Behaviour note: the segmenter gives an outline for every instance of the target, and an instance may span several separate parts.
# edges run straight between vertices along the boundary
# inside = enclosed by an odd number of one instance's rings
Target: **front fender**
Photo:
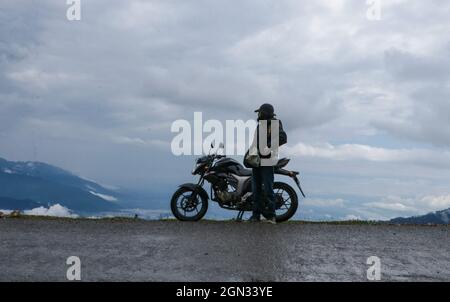
[[[193,191],[197,193],[204,199],[207,201],[209,200],[209,197],[207,193],[204,189],[204,188],[197,184],[190,183],[186,183],[179,186],[181,188],[185,188]]]

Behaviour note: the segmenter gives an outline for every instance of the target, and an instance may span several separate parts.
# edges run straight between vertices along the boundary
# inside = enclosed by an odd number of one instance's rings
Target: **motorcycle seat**
[[[252,170],[250,169],[243,168],[239,168],[238,171],[238,175],[241,176],[251,176],[252,174]]]

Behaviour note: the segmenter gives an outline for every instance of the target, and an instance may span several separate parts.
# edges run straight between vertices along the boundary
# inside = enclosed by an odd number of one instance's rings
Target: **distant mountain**
[[[0,209],[8,209],[15,210],[13,209],[28,210],[43,206],[47,206],[47,204],[40,203],[29,199],[25,199],[25,200],[21,199],[17,199],[6,197],[0,197]]]
[[[7,209],[24,209],[32,205],[43,205],[48,206],[58,203],[72,210],[80,212],[94,212],[115,210],[120,208],[118,193],[103,187],[95,182],[83,179],[69,172],[54,166],[39,162],[16,162],[10,161],[0,158],[0,208]]]
[[[446,209],[446,210],[439,211],[420,216],[411,217],[405,218],[401,218],[401,217],[390,220],[391,223],[402,224],[450,224],[450,209]]]

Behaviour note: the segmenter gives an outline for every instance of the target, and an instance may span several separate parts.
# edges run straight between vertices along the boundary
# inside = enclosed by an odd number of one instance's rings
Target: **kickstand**
[[[242,222],[243,219],[242,219],[244,212],[245,211],[239,211],[238,216],[237,214],[236,221],[238,222]]]

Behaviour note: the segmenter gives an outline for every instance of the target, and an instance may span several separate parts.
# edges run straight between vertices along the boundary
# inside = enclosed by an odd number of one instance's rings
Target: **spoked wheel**
[[[191,189],[187,188],[179,188],[174,194],[171,200],[171,209],[173,214],[178,220],[185,221],[197,221],[203,218],[207,211],[208,205],[208,201],[199,194]]]
[[[276,222],[283,222],[289,220],[296,213],[298,206],[298,197],[294,189],[288,184],[279,182],[274,182],[274,188],[276,207]]]

